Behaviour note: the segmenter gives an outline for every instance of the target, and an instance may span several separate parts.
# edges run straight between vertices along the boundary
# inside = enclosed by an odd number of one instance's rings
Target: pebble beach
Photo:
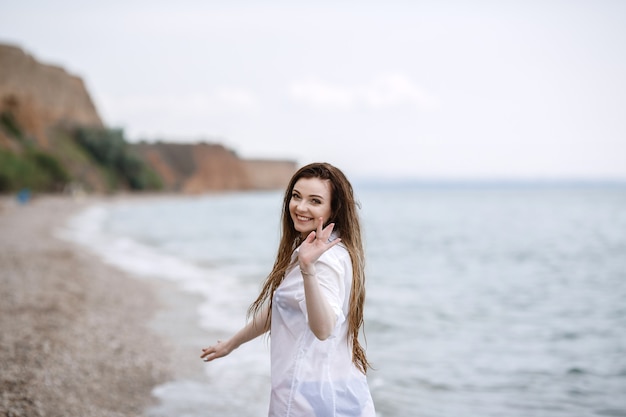
[[[153,387],[167,380],[171,375],[174,347],[163,337],[150,328],[149,323],[161,308],[156,288],[148,282],[136,279],[113,267],[103,263],[92,253],[54,236],[70,216],[97,202],[98,197],[79,200],[58,196],[37,196],[26,204],[19,204],[9,196],[0,198],[0,416],[76,416],[87,417],[138,416],[155,401],[151,394]]]

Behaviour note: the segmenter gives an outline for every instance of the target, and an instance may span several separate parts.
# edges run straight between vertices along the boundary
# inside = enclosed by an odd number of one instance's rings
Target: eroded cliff
[[[134,149],[141,155],[160,176],[166,189],[193,194],[214,190],[283,189],[296,169],[296,162],[288,160],[248,160],[240,158],[232,151],[219,144],[199,143],[189,144],[156,142],[158,143],[141,143],[134,145]]]
[[[102,127],[103,124],[82,79],[67,72],[62,68],[41,63],[18,47],[0,44],[0,114],[10,113],[20,127],[44,149],[50,146],[50,129],[60,125]],[[0,131],[0,140],[7,146],[11,146],[6,134]]]

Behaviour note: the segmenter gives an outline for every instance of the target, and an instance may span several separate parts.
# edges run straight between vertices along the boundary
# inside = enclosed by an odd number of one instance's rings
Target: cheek
[[[289,213],[292,214],[293,214],[297,206],[297,205],[292,199],[289,203],[288,208]]]
[[[330,209],[331,208],[326,208],[323,213],[322,217],[324,218],[325,223],[329,221],[331,219],[332,213]]]

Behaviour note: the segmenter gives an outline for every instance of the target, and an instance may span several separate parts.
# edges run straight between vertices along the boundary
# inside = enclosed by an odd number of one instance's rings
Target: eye
[[[322,203],[321,200],[315,198],[311,201],[315,204],[320,204]]]
[[[299,194],[294,192],[293,194],[292,192],[291,198],[294,199],[298,199],[300,198]]]

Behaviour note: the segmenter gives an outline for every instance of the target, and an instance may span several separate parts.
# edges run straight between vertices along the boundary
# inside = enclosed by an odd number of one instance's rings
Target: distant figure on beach
[[[28,203],[30,201],[31,197],[31,193],[29,189],[25,188],[22,188],[18,193],[16,197],[18,202],[23,205]]]
[[[259,295],[249,308],[248,315],[251,319],[248,324],[230,338],[202,350],[201,358],[206,362],[225,356],[241,345],[269,331],[271,336],[271,393],[269,409],[269,417],[375,417],[374,407],[365,374],[370,366],[358,338],[362,326],[365,294],[364,255],[359,218],[351,184],[339,169],[327,163],[313,163],[300,168],[290,180],[283,201],[281,239],[273,269],[266,279]]]

